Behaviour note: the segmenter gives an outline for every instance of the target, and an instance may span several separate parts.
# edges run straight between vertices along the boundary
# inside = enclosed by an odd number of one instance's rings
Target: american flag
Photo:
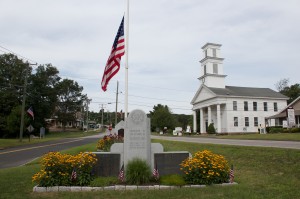
[[[111,78],[119,71],[120,67],[121,58],[125,53],[125,47],[124,28],[124,17],[123,17],[113,44],[111,51],[111,53],[106,64],[104,72],[102,79],[101,86],[103,91],[105,91],[107,90],[107,86]]]
[[[74,168],[71,174],[71,181],[75,181],[77,178],[77,173],[75,169],[76,168]]]
[[[118,177],[119,181],[124,182],[125,181],[124,172],[124,164],[123,164],[119,172],[119,173]]]
[[[229,174],[229,182],[232,183],[234,182],[234,172],[233,165],[231,165],[231,168]]]
[[[28,114],[32,116],[32,117],[34,121],[34,115],[32,107],[30,107],[27,111]]]
[[[152,173],[155,180],[158,180],[159,178],[159,172],[158,171],[157,164],[156,164],[153,170],[153,173]]]

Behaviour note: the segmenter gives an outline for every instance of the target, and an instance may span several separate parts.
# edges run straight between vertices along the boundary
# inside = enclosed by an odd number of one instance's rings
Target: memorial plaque
[[[93,173],[97,176],[118,176],[120,168],[120,154],[104,153],[99,153],[95,152],[96,157],[98,160],[96,164],[93,168]]]
[[[154,164],[156,164],[160,175],[164,175],[179,174],[183,174],[183,173],[180,169],[180,165],[182,162],[184,160],[190,156],[189,152],[166,152],[162,153],[158,153],[154,154]]]
[[[125,124],[124,143],[124,165],[126,166],[128,162],[135,158],[137,158],[145,160],[148,164],[149,165],[151,165],[151,154],[150,131],[150,120],[142,110],[135,110],[131,112],[126,120]]]

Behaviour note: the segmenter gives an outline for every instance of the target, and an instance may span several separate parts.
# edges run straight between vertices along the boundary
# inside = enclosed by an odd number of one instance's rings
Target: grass
[[[206,199],[218,198],[289,198],[287,199],[299,198],[300,192],[300,169],[299,165],[300,159],[300,150],[253,147],[227,146],[223,145],[203,144],[176,142],[157,140],[152,141],[162,143],[166,151],[184,150],[193,153],[200,150],[208,149],[215,153],[224,155],[235,168],[235,181],[239,183],[238,185],[226,187],[213,186],[209,186],[205,188],[197,189],[185,188],[170,190],[150,190],[120,191],[81,192],[71,193],[72,192],[46,193],[33,193],[32,189],[34,185],[31,181],[31,176],[39,170],[39,165],[37,161],[25,166],[14,168],[0,170],[0,198],[70,198],[74,199],[81,198],[137,198],[151,199],[162,198],[186,199],[191,198],[208,198]],[[95,143],[63,151],[73,154],[82,151],[95,150]],[[101,182],[101,180],[95,184],[104,184],[108,181]]]
[[[80,131],[71,131],[69,132],[52,132],[46,135],[45,138],[41,139],[31,139],[29,143],[29,141],[28,137],[23,138],[22,142],[21,143],[19,139],[0,139],[0,149],[17,146],[24,145],[39,143],[54,140],[66,138],[73,138],[87,136],[94,135],[99,133],[99,131],[90,131],[86,132]]]
[[[225,135],[219,135],[209,134],[195,135],[195,134],[191,136],[187,135],[183,135],[187,137],[208,138],[229,139],[236,139],[259,140],[263,140],[288,141],[300,141],[300,133],[277,133],[273,134],[243,134]],[[174,136],[170,134],[166,134],[168,135],[162,135],[165,136]],[[156,133],[152,133],[152,135],[159,135]]]

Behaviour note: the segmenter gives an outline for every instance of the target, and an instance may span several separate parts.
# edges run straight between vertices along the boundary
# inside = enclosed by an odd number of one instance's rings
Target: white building
[[[200,79],[200,86],[191,102],[193,106],[193,115],[194,119],[193,126],[193,131],[196,132],[205,133],[207,128],[210,123],[213,123],[217,133],[230,133],[253,132],[258,132],[259,128],[268,125],[265,118],[277,113],[287,105],[287,97],[268,88],[237,87],[235,86],[225,86],[225,76],[223,72],[223,62],[224,58],[221,58],[220,51],[221,44],[208,43],[202,46],[204,58],[200,61],[201,67],[199,81]]]

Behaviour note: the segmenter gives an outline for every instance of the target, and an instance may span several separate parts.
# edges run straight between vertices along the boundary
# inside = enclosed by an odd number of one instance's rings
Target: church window
[[[237,128],[238,124],[238,117],[234,117],[234,126],[236,126]]]
[[[245,117],[245,126],[248,127],[249,127],[249,117]]]
[[[214,74],[218,74],[218,64],[214,63],[213,66],[213,72]]]
[[[236,111],[237,111],[237,101],[233,101],[233,110]]]
[[[268,107],[267,102],[263,102],[264,107],[264,111],[268,111]]]
[[[213,49],[213,57],[216,57],[216,49]]]
[[[244,101],[244,111],[248,111],[248,102],[246,101]]]
[[[277,102],[274,102],[274,111],[277,112],[278,110]]]
[[[258,126],[258,117],[254,117],[254,126]]]
[[[257,111],[257,102],[253,102],[253,111]]]

